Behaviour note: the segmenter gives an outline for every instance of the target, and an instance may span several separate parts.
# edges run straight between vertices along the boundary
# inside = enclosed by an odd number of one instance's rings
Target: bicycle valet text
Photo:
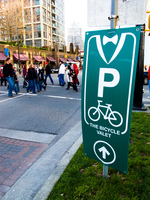
[[[122,133],[118,130],[113,129],[99,125],[91,123],[90,122],[90,127],[93,128],[95,128],[98,135],[100,135],[106,137],[111,138],[112,133],[113,135],[117,135],[120,136],[121,134]]]

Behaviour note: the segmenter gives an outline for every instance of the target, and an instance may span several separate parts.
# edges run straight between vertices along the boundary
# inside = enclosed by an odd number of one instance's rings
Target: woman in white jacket
[[[64,86],[65,84],[64,78],[65,70],[65,66],[63,62],[62,62],[59,69],[59,85]]]
[[[67,82],[68,84],[66,90],[70,90],[69,89],[72,83],[72,72],[70,63],[69,62],[66,72],[67,78]]]

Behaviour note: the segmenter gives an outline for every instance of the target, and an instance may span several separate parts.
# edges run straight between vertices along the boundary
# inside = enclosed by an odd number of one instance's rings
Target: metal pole
[[[18,49],[18,59],[19,69],[20,71],[20,60],[19,47],[19,41],[18,30],[18,26],[17,29],[17,37]]]
[[[111,17],[107,18],[110,19],[110,27],[111,29],[115,29],[116,27],[116,20],[118,17],[116,14],[116,0],[111,0]],[[103,165],[103,177],[106,178],[108,177],[108,166],[104,165]]]
[[[111,0],[111,16],[110,25],[111,29],[117,28],[116,27],[116,0]]]
[[[20,66],[20,60],[19,47],[19,40],[18,29],[26,29],[26,27],[22,27],[18,28],[17,26],[17,36],[18,50],[18,60],[19,68],[19,72],[21,75]]]
[[[143,105],[142,101],[143,91],[143,76],[144,60],[144,41],[145,31],[144,33],[145,29],[145,24],[141,25],[140,24],[139,26],[141,26],[141,35],[140,40],[139,51],[137,67],[136,78],[134,94],[133,109],[134,110],[138,110],[145,111],[147,108]],[[138,27],[138,24],[137,26]]]
[[[104,165],[103,166],[103,177],[106,178],[108,177],[108,166]]]

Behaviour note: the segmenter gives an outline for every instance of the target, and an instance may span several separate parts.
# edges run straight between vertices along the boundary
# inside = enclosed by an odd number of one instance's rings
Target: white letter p
[[[98,93],[98,97],[103,97],[103,93],[104,87],[115,87],[118,83],[120,79],[120,75],[118,71],[116,69],[108,68],[100,68],[99,79]],[[112,74],[113,76],[113,80],[108,82],[104,81],[105,75],[106,74]]]

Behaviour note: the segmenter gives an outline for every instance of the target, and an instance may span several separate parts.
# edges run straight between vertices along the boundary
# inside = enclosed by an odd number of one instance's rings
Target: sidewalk
[[[42,134],[41,140],[36,141],[36,133],[31,132],[30,134],[24,133],[23,131],[19,131],[15,135],[15,131],[6,129],[7,130],[0,130],[0,188],[0,199],[5,200],[25,200],[34,199],[38,200],[46,199],[50,191],[55,183],[58,179],[81,144],[82,143],[81,132],[81,126],[80,121],[58,141],[52,146],[49,145],[55,136],[49,136]],[[23,134],[30,135],[30,138],[25,138],[27,137]],[[6,137],[2,136],[6,134]],[[17,135],[17,138],[14,136]]]

